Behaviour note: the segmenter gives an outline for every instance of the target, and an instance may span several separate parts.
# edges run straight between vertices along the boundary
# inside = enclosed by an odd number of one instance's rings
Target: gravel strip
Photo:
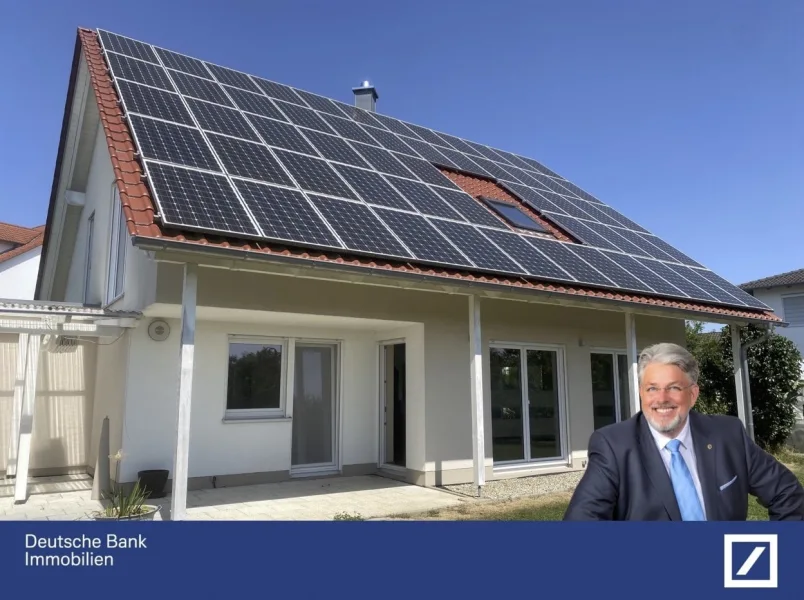
[[[488,481],[482,490],[482,499],[507,500],[525,497],[537,496],[554,493],[572,491],[580,480],[584,471],[539,475],[512,478]],[[472,497],[476,497],[476,487],[472,483],[444,486],[445,490]]]

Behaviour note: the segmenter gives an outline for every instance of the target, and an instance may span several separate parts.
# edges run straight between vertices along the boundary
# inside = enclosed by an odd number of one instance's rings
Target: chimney
[[[376,100],[379,98],[375,88],[374,88],[367,79],[360,87],[353,88],[355,99],[355,106],[362,109],[372,112],[375,112]]]

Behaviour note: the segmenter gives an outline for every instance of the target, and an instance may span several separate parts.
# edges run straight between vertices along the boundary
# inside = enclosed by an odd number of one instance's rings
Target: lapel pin
[[[707,447],[707,449],[711,450],[712,448],[712,444],[708,444]]]

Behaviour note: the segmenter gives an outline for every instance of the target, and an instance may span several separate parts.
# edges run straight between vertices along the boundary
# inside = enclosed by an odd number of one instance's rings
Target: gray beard
[[[668,433],[681,428],[687,416],[686,413],[679,412],[675,418],[668,423],[663,425],[654,421],[648,410],[646,417],[655,430],[661,433]]]

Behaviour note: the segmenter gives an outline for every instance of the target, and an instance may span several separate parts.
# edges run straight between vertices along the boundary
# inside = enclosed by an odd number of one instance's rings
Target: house
[[[142,469],[170,469],[172,519],[183,519],[188,489],[280,481],[296,477],[375,473],[425,486],[470,482],[481,488],[487,480],[584,469],[589,436],[596,427],[631,416],[638,407],[636,360],[639,348],[658,341],[684,342],[684,319],[769,327],[780,321],[771,309],[606,204],[533,159],[392,118],[377,110],[378,92],[367,82],[353,89],[353,103],[341,102],[103,30],[78,30],[36,293],[37,302],[83,311],[84,329],[64,330],[71,321],[57,323],[56,344],[79,342],[96,349],[93,401],[86,432],[88,472],[107,460],[97,452],[103,420],[108,417],[110,451],[123,450],[118,480],[130,484]],[[39,327],[26,334],[33,340],[48,329]]]
[[[779,329],[778,333],[787,337],[794,343],[800,352],[804,355],[804,269],[799,269],[743,283],[739,287],[773,309],[788,326]]]
[[[44,226],[30,228],[13,224],[0,222],[0,298],[33,299],[35,290],[39,263],[43,240]]]
[[[804,269],[798,269],[743,283],[739,287],[772,308],[785,322],[787,326],[778,330],[779,334],[785,336],[793,342],[800,352],[804,355]],[[804,385],[802,387],[797,406],[797,423],[790,437],[790,444],[799,451],[804,451]],[[801,363],[801,378],[804,382],[804,359]]]

